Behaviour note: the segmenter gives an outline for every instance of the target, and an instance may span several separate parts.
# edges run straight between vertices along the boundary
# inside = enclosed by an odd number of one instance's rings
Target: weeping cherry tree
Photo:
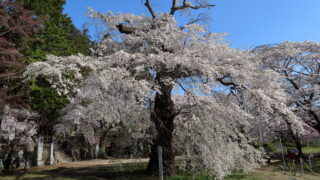
[[[61,124],[57,126],[57,130],[63,132],[75,130],[84,134],[87,139],[93,139],[95,127],[99,127],[102,122],[110,127],[126,127],[134,137],[148,136],[151,128],[152,133],[150,137],[152,143],[150,157],[147,170],[150,174],[157,174],[158,169],[157,146],[161,146],[163,150],[163,161],[165,175],[171,175],[175,173],[174,161],[176,152],[186,157],[186,167],[189,171],[210,173],[219,179],[236,169],[247,170],[256,166],[261,161],[261,152],[254,148],[246,136],[247,127],[254,119],[254,115],[243,102],[257,105],[264,121],[277,124],[279,119],[273,117],[278,115],[288,117],[292,123],[293,129],[297,130],[301,129],[299,120],[286,105],[287,98],[280,85],[281,80],[279,74],[271,70],[261,68],[259,59],[249,52],[231,48],[223,39],[221,34],[209,33],[205,26],[193,22],[179,27],[174,17],[175,13],[180,10],[208,8],[213,6],[204,0],[191,2],[173,0],[170,12],[166,13],[156,13],[153,9],[148,0],[144,2],[152,16],[127,14],[99,13],[91,10],[89,14],[107,27],[104,38],[98,46],[95,53],[98,57],[90,57],[81,55],[65,57],[48,56],[47,62],[37,62],[30,65],[25,73],[26,81],[40,77],[46,79],[59,94],[68,96],[71,102],[61,113]],[[217,100],[217,93],[220,89],[220,94],[224,94],[239,100],[223,102]],[[150,109],[148,116],[145,112]]]

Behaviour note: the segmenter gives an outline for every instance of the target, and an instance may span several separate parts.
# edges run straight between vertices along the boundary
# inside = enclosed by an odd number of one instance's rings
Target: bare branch
[[[10,30],[8,30],[6,31],[1,33],[0,36],[2,36],[10,32]]]
[[[186,28],[186,26],[193,24],[202,20],[203,19],[195,19],[191,21],[184,25],[179,27],[180,30],[182,30]]]
[[[225,78],[229,78],[230,76],[230,74],[226,74],[228,75],[224,75],[224,76],[220,78],[218,78],[214,79],[222,84],[222,85],[226,86],[230,86],[237,87],[238,85],[231,81],[225,81]]]
[[[182,90],[186,92],[187,91],[183,86],[181,83],[178,83]]]
[[[174,15],[175,11],[176,4],[176,0],[173,0],[172,3],[172,5],[170,13],[172,15]]]
[[[150,4],[149,0],[146,0],[145,5],[148,9],[153,19],[156,18],[156,15],[152,8],[151,4]]]
[[[174,13],[178,10],[187,9],[185,8],[197,9],[208,8],[216,6],[212,4],[202,4],[195,6],[192,5],[192,4],[185,0],[183,1],[183,5],[179,6],[176,6],[176,0],[173,0],[172,7],[170,13],[170,15],[174,15]]]
[[[205,13],[201,13],[195,18],[193,18],[189,20],[189,22],[184,25],[183,25],[178,28],[182,30],[186,28],[186,26],[197,23],[201,21],[201,22],[205,22],[209,20],[210,19]]]

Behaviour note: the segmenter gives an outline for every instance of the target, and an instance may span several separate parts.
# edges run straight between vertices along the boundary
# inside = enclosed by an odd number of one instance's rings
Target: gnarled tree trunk
[[[299,157],[303,157],[304,155],[302,149],[301,141],[299,137],[299,135],[293,134],[291,135],[295,143],[296,147],[298,151],[298,155]]]
[[[157,175],[159,170],[158,163],[158,157],[157,146],[161,146],[163,150],[162,156],[163,162],[164,174],[167,176],[174,174],[175,170],[174,164],[174,160],[175,156],[173,146],[173,135],[174,125],[173,121],[175,117],[175,111],[173,102],[171,98],[172,85],[167,85],[161,84],[161,94],[159,93],[156,94],[154,105],[154,110],[151,116],[151,119],[155,124],[157,134],[153,140],[153,144],[151,150],[150,158],[147,169],[148,173],[152,175]]]
[[[286,122],[288,126],[288,130],[289,134],[294,141],[295,144],[298,151],[298,155],[299,157],[303,157],[302,147],[301,142],[299,136],[299,134],[295,133],[292,128],[291,126],[291,122],[289,122],[289,121],[285,119],[285,123]]]

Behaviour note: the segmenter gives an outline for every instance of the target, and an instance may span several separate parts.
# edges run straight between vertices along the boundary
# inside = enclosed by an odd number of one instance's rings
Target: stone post
[[[100,146],[99,148],[99,143],[97,143],[95,147],[95,158],[98,158],[99,154]]]
[[[21,148],[18,152],[17,156],[15,158],[15,162],[16,168],[22,167],[23,166],[22,161],[24,156],[24,152]]]
[[[53,135],[52,138],[52,140],[49,147],[49,164],[52,165],[54,164],[54,143],[55,139]]]
[[[43,137],[41,136],[39,136],[37,141],[37,145],[36,154],[37,152],[36,156],[37,154],[36,161],[36,165],[38,166],[42,166],[44,165],[43,156]]]

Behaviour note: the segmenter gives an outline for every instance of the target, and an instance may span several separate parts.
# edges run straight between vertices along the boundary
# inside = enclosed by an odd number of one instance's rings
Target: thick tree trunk
[[[14,153],[12,149],[10,149],[4,161],[4,170],[2,171],[6,172],[10,172],[12,170],[13,164],[13,155]]]
[[[13,141],[8,143],[7,149],[6,147],[6,152],[3,163],[3,172],[12,172],[14,167],[14,160],[15,152],[16,152],[18,147],[18,143],[17,140],[15,140]]]
[[[303,157],[303,154],[302,147],[300,139],[298,135],[293,135],[292,133],[292,137],[296,145],[296,147],[298,151],[298,155],[299,157]]]
[[[151,119],[155,124],[157,134],[153,140],[153,144],[151,150],[150,158],[147,169],[147,172],[152,175],[157,175],[159,167],[158,166],[158,157],[157,146],[161,146],[163,150],[162,157],[163,157],[163,161],[164,175],[169,176],[175,173],[174,160],[175,156],[173,146],[173,135],[174,125],[173,121],[175,117],[175,111],[173,102],[171,98],[172,85],[168,86],[161,83],[161,94],[157,92],[155,99],[153,112],[151,116]]]
[[[297,135],[292,129],[291,124],[290,122],[286,120],[287,126],[288,124],[288,129],[289,133],[294,141],[296,145],[296,147],[298,151],[298,155],[299,157],[303,157],[303,155],[301,143],[298,133]]]

